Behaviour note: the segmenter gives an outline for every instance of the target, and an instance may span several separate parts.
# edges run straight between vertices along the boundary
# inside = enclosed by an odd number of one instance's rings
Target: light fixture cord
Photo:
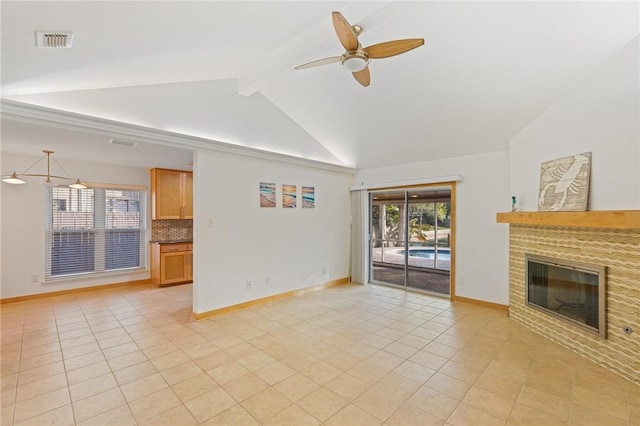
[[[73,180],[73,178],[71,176],[62,165],[55,160],[55,158],[52,160],[62,169],[69,179]]]
[[[32,165],[22,173],[20,174],[24,175],[25,174],[34,167],[46,157],[47,156],[44,156],[39,159]]]
[[[22,173],[17,176],[24,175],[28,175],[28,172],[41,162],[43,159],[47,158],[47,175],[36,175],[39,176],[43,176],[47,178],[47,182],[50,182],[51,177],[57,177],[51,175],[50,170],[50,160],[53,160],[57,166],[61,168],[66,175],[69,180],[74,180],[68,172],[55,158],[51,158],[52,152],[46,152],[44,156],[39,159]]]

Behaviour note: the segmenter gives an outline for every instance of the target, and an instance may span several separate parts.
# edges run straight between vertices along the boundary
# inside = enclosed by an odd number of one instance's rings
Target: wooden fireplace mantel
[[[501,212],[497,213],[497,222],[518,225],[563,226],[568,227],[602,228],[615,229],[640,229],[640,210],[614,210],[604,211],[566,212],[535,212],[531,211],[513,212]]]

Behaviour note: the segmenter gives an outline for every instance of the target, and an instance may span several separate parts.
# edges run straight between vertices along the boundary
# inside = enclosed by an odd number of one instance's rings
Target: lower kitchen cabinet
[[[193,270],[192,266],[193,258],[193,247],[191,243],[151,243],[152,260],[151,265],[151,275],[152,283],[161,286],[188,283],[193,281]]]

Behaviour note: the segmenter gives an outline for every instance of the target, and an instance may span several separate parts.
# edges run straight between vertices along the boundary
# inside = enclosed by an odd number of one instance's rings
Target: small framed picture
[[[302,208],[315,208],[315,188],[311,186],[302,186]]]
[[[260,182],[260,207],[276,207],[276,184],[272,183]]]
[[[282,208],[296,208],[297,204],[297,185],[288,185],[282,184]]]

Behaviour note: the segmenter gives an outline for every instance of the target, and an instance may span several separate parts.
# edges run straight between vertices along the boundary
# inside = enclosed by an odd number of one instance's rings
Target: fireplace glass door
[[[605,338],[604,277],[604,267],[532,255],[526,255],[527,282],[525,288],[526,304],[549,314],[582,327]]]

